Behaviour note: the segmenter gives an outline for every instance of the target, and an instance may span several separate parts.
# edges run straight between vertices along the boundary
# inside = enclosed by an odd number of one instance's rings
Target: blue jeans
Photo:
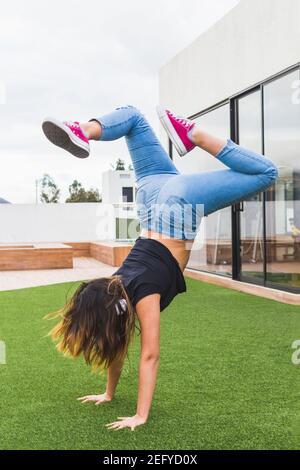
[[[228,169],[190,174],[180,174],[167,153],[161,145],[149,124],[139,110],[129,105],[117,109],[111,113],[96,119],[102,126],[102,132],[100,140],[107,141],[115,140],[125,136],[127,144],[131,157],[137,181],[137,208],[141,227],[146,229],[165,234],[166,236],[184,240],[193,240],[197,233],[202,217],[247,198],[257,193],[265,190],[275,182],[278,175],[277,167],[270,159],[239,146],[229,139],[224,147],[215,158],[222,162]]]

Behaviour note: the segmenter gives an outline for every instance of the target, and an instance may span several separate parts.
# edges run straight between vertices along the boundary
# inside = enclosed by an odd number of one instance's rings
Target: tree
[[[124,171],[126,170],[125,165],[125,161],[123,159],[119,158],[118,158],[115,164],[111,164],[111,167],[116,171]],[[132,171],[133,170],[133,166],[134,165],[130,164],[128,166],[128,171]]]
[[[120,158],[118,158],[116,162],[116,163],[111,165],[114,170],[117,171],[124,171],[125,169],[125,161]]]
[[[66,200],[65,202],[68,203],[74,203],[97,202],[101,202],[102,200],[98,190],[96,189],[91,188],[87,190],[83,187],[81,183],[76,180],[74,180],[72,184],[69,187],[69,196]]]
[[[41,185],[42,191],[41,189],[40,201],[43,203],[58,203],[59,201],[60,194],[60,190],[54,180],[50,175],[46,174],[44,174],[42,179],[41,180]]]

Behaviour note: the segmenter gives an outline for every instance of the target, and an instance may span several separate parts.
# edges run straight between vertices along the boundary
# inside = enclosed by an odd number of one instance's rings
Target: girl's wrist
[[[114,394],[110,393],[107,391],[105,391],[106,398],[109,400],[112,400],[114,396]]]
[[[138,413],[136,413],[135,417],[141,419],[145,424],[148,418],[148,416],[144,416]]]

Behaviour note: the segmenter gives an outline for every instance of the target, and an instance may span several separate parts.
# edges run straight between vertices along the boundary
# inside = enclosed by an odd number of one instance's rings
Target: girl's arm
[[[98,395],[88,395],[77,399],[83,403],[89,402],[93,402],[97,405],[112,400],[114,396],[115,392],[121,373],[124,362],[124,360],[115,360],[108,369],[106,390],[105,393]]]
[[[146,421],[148,417],[156,384],[157,373],[159,362],[159,346],[160,324],[160,296],[157,294],[153,294],[141,300],[137,305],[137,313],[139,318],[141,329],[141,353],[139,367],[139,387],[138,392],[137,415],[144,419]]]
[[[155,388],[159,361],[159,347],[160,325],[160,294],[152,294],[139,301],[136,306],[136,311],[140,322],[141,330],[141,353],[139,367],[139,377],[138,398],[136,415],[131,417],[121,417],[119,421],[111,423],[106,426],[110,429],[121,429],[129,426],[133,430],[138,425],[143,424],[147,421]]]
[[[108,369],[107,379],[106,394],[111,400],[114,397],[115,391],[119,381],[121,374],[124,362],[124,358],[123,360],[115,360]]]

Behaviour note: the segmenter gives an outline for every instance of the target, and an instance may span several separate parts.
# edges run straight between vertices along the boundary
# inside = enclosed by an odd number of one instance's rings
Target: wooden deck
[[[121,265],[132,248],[132,244],[128,243],[112,242],[103,242],[96,241],[92,242],[51,243],[43,244],[39,243],[29,244],[0,244],[0,271],[49,270],[58,269],[63,273],[65,269],[73,268],[73,257],[78,260],[84,258],[103,263],[108,267],[117,267]],[[189,277],[244,292],[286,303],[296,305],[300,305],[300,295],[260,286],[243,282],[235,281],[226,277],[196,270],[189,267],[184,274]],[[288,270],[291,264],[279,262],[271,264],[273,272]],[[220,272],[228,270],[229,265],[214,265]],[[193,266],[200,268],[199,264],[194,261]],[[253,270],[253,265],[249,264],[249,269]],[[298,269],[299,269],[299,263],[295,263]],[[206,264],[202,269],[208,269]],[[254,267],[258,269],[258,263]]]
[[[133,246],[129,243],[111,242],[95,242],[50,243],[44,244],[39,243],[31,244],[0,244],[0,271],[19,270],[61,269],[73,267],[73,257],[91,257],[110,266],[117,267],[121,265]]]
[[[129,253],[132,247],[133,246],[127,243],[111,242],[93,242],[90,246],[90,256],[103,263],[107,264],[111,266],[120,266],[123,262]]]
[[[28,270],[51,269],[73,268],[73,251],[72,247],[61,243],[49,243],[45,244],[0,244],[0,270],[3,271]]]

